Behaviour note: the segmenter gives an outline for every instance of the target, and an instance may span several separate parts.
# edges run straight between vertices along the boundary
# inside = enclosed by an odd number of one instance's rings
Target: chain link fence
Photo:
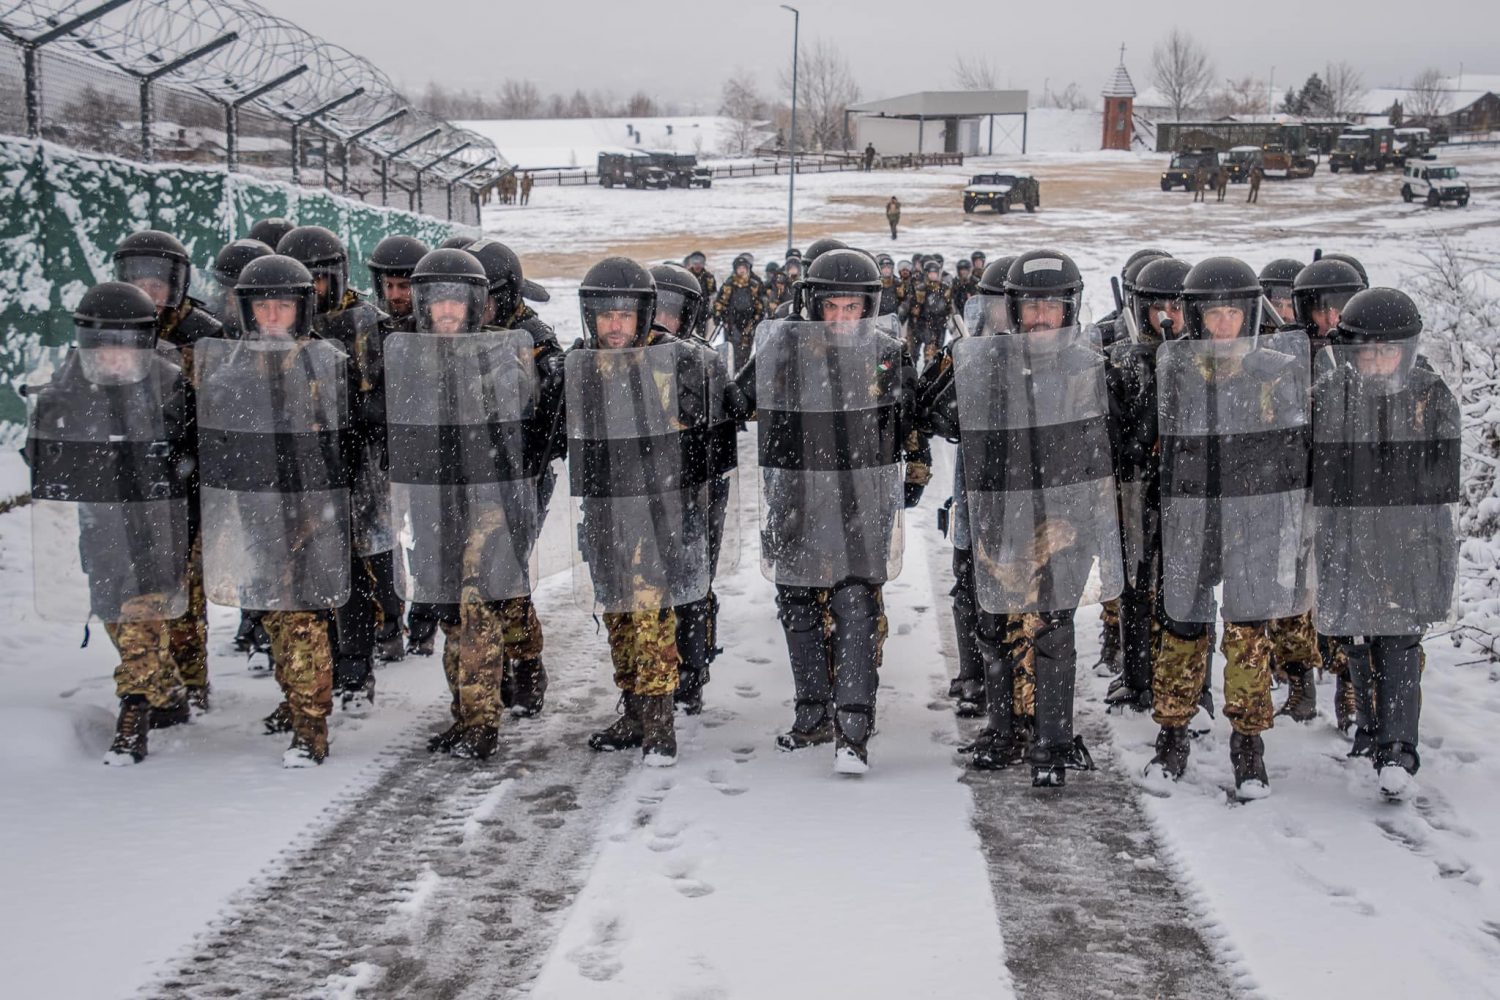
[[[244,0],[0,0],[0,132],[142,162],[198,164],[340,193],[376,205],[400,208],[467,225],[478,225],[480,208],[501,178],[513,169],[489,140],[414,107],[375,65]]]

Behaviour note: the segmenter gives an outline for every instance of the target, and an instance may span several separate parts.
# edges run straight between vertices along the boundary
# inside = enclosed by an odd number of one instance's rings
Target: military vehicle
[[[666,189],[672,182],[667,172],[655,163],[650,155],[643,152],[630,151],[626,152],[600,152],[597,165],[599,177],[598,183],[607,188],[619,186],[637,189]]]
[[[1192,189],[1194,175],[1201,169],[1210,180],[1219,168],[1220,159],[1218,150],[1211,147],[1201,147],[1193,149],[1186,149],[1174,155],[1167,170],[1162,173],[1160,183],[1162,191],[1169,191],[1179,186],[1186,190]]]
[[[998,174],[973,175],[969,184],[963,189],[963,211],[972,214],[979,206],[993,207],[997,213],[1004,214],[1013,206],[1022,206],[1028,212],[1032,212],[1040,205],[1039,185],[1034,177],[1024,175]]]
[[[1338,137],[1330,157],[1329,168],[1335,173],[1348,168],[1357,174],[1368,170],[1382,171],[1389,165],[1395,165],[1396,156],[1394,129],[1388,127],[1366,126],[1349,126]]]

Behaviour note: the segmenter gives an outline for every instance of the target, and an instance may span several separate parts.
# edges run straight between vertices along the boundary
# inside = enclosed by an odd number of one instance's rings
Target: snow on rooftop
[[[654,150],[708,156],[727,152],[734,123],[722,116],[679,116],[650,118],[531,119],[519,120],[474,120],[455,123],[491,140],[505,157],[521,169],[568,167],[594,167],[599,153]]]

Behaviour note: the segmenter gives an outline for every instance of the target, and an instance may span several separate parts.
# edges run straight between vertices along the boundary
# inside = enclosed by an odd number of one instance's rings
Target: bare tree
[[[1344,60],[1325,66],[1324,81],[1327,93],[1326,106],[1323,111],[1335,118],[1344,118],[1364,110],[1361,105],[1368,92],[1362,74],[1351,64]]]
[[[1182,120],[1184,112],[1199,106],[1203,103],[1214,77],[1213,65],[1206,51],[1190,34],[1174,28],[1164,40],[1153,48],[1152,61],[1152,81],[1172,108],[1176,120]]]
[[[542,109],[542,98],[536,86],[529,80],[505,79],[499,93],[499,103],[502,116],[509,119],[526,119],[538,117]]]
[[[803,48],[799,57],[798,76],[798,126],[805,141],[798,146],[822,150],[842,147],[845,109],[860,98],[860,90],[847,61],[837,46],[825,39],[818,39],[810,49]],[[782,89],[789,94],[791,89],[790,68],[782,73]]]
[[[659,113],[656,101],[643,91],[639,90],[628,98],[622,108],[623,116],[630,117],[655,117]]]
[[[767,116],[765,104],[758,91],[754,77],[744,70],[738,70],[723,83],[720,114],[730,120],[729,140],[731,148],[740,155],[747,155],[758,143],[762,124]]]
[[[1226,80],[1224,86],[1213,92],[1207,100],[1206,107],[1209,113],[1215,117],[1256,114],[1265,109],[1267,87],[1264,82],[1248,75],[1235,79]]]
[[[969,56],[959,53],[955,58],[952,73],[955,85],[964,90],[998,90],[998,72],[995,66],[986,56],[977,54]]]
[[[1428,123],[1448,113],[1449,95],[1444,87],[1442,72],[1436,68],[1426,68],[1413,79],[1407,94],[1406,116],[1411,120]]]

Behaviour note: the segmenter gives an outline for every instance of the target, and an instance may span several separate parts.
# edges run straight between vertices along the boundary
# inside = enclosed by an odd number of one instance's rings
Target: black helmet
[[[1137,251],[1122,269],[1121,276],[1122,289],[1127,295],[1134,289],[1136,280],[1143,269],[1152,262],[1162,259],[1169,259],[1170,255],[1155,250]]]
[[[434,249],[466,249],[475,241],[475,237],[464,235],[455,235],[445,240]]]
[[[798,248],[792,247],[787,250],[784,256],[784,260],[788,261],[794,259],[801,261],[803,257],[802,251]]]
[[[876,255],[875,259],[878,267],[882,267],[890,266],[894,271],[895,265],[895,260],[888,254],[883,252]]]
[[[157,309],[151,297],[133,284],[117,281],[108,281],[95,286],[84,294],[73,313],[77,347],[84,349],[113,346],[149,349],[155,345],[157,338]]]
[[[1121,268],[1121,277],[1124,278],[1127,270],[1134,264],[1143,259],[1151,259],[1172,256],[1165,251],[1154,248],[1143,248],[1132,253]]]
[[[805,271],[823,254],[831,250],[847,248],[847,244],[835,238],[825,237],[813,241],[808,247],[806,252],[801,259]]]
[[[1292,288],[1296,322],[1304,327],[1310,335],[1317,335],[1318,325],[1315,313],[1324,313],[1325,336],[1337,322],[1339,317],[1328,315],[1327,310],[1341,311],[1354,295],[1366,288],[1366,282],[1355,268],[1345,261],[1325,256],[1303,268],[1295,277]]]
[[[486,277],[489,296],[494,304],[491,323],[507,324],[519,309],[526,285],[519,257],[506,244],[485,237],[469,243],[465,249],[477,259],[482,266]]]
[[[684,267],[692,268],[694,266],[703,267],[706,263],[706,255],[701,251],[695,250],[684,257],[683,262]]]
[[[822,302],[833,297],[861,296],[864,300],[860,318],[870,318],[877,315],[881,290],[880,274],[877,266],[870,256],[860,251],[842,247],[825,250],[808,266],[800,283],[802,290],[800,303],[809,319],[818,320],[822,318]]]
[[[924,261],[923,268],[924,273],[928,275],[936,275],[940,277],[942,273],[942,266],[941,262],[933,258],[929,258]]]
[[[423,255],[411,273],[413,311],[418,332],[446,333],[475,332],[483,326],[488,287],[486,270],[476,257],[464,249],[438,249]],[[437,301],[457,301],[465,304],[466,312],[461,329],[435,330],[431,307]]]
[[[1192,267],[1184,277],[1182,295],[1184,306],[1184,336],[1193,339],[1231,339],[1227,337],[1214,337],[1206,322],[1206,315],[1212,310],[1226,308],[1238,309],[1242,312],[1241,324],[1234,337],[1250,337],[1259,333],[1261,290],[1255,271],[1243,261],[1228,257],[1214,257],[1205,260]]]
[[[319,279],[325,279],[324,287],[317,297],[317,306],[320,313],[331,311],[341,307],[348,285],[348,254],[342,242],[332,231],[320,226],[311,225],[297,227],[286,234],[276,246],[276,253],[296,259],[313,275],[315,283]]]
[[[768,277],[773,276],[781,271],[781,265],[773,260],[769,260],[765,265],[764,270]]]
[[[978,289],[981,294],[1000,295],[1005,295],[1005,283],[1008,271],[1015,258],[1014,256],[1004,256],[989,264],[984,270],[979,280]]]
[[[235,287],[235,297],[239,306],[241,336],[251,339],[294,339],[308,336],[316,310],[316,294],[313,276],[302,263],[286,255],[274,254],[261,257],[251,262],[242,270]],[[254,304],[267,300],[290,301],[295,303],[297,312],[293,324],[285,329],[263,330],[254,315]]]
[[[1288,258],[1278,258],[1270,262],[1260,270],[1258,277],[1264,291],[1271,285],[1280,285],[1291,286],[1300,272],[1306,265],[1299,261]]]
[[[259,220],[253,224],[247,234],[247,238],[258,240],[275,249],[284,236],[297,227],[294,222],[282,217],[272,217]]]
[[[375,246],[367,263],[371,276],[373,293],[379,308],[388,313],[397,314],[386,296],[385,281],[387,277],[409,279],[413,270],[429,249],[424,243],[412,237],[401,235],[392,235],[384,238]]]
[[[1180,300],[1187,276],[1191,270],[1191,265],[1182,260],[1168,257],[1146,259],[1143,267],[1135,274],[1133,285],[1134,321],[1139,335],[1155,338],[1157,333],[1150,323],[1150,309],[1157,302]],[[1174,336],[1181,336],[1183,330],[1175,330]]]
[[[736,271],[743,265],[748,271],[753,269],[753,259],[749,253],[740,253],[734,257],[732,264],[731,270]]]
[[[114,272],[116,280],[134,284],[146,291],[161,310],[174,310],[181,306],[187,294],[191,271],[190,259],[182,243],[170,234],[156,230],[143,230],[126,237],[113,253]]]
[[[898,273],[905,271],[911,271],[914,265],[911,260],[903,259],[897,262],[897,269]]]
[[[935,261],[941,269],[945,261],[943,256],[939,253],[935,253],[926,258],[930,261]]]
[[[1012,329],[1023,331],[1022,303],[1026,300],[1061,300],[1065,307],[1061,326],[1065,328],[1077,325],[1079,317],[1083,284],[1081,273],[1071,258],[1057,250],[1044,249],[1029,251],[1015,257],[1007,271],[1004,287],[1007,297]]]
[[[982,251],[973,251],[970,256],[970,260],[971,264],[976,265],[982,261],[987,261],[987,255]]]
[[[962,272],[969,271],[973,268],[971,262],[967,259],[963,258],[959,258],[955,264],[955,272]]]
[[[233,288],[243,268],[253,260],[275,253],[273,249],[257,239],[247,238],[233,241],[227,244],[220,250],[210,271],[219,284],[228,288]]]
[[[798,277],[804,272],[806,263],[800,255],[789,255],[784,261],[782,267],[783,272],[787,274],[790,280],[795,280],[790,276],[795,273]]]
[[[1350,265],[1359,275],[1365,287],[1369,287],[1369,278],[1366,270],[1361,261],[1351,255],[1340,252],[1321,253],[1318,259],[1340,261]]]
[[[601,313],[631,310],[636,316],[635,347],[645,343],[654,320],[656,305],[656,286],[649,271],[633,260],[618,256],[604,259],[590,268],[580,285],[579,296],[585,339],[590,347],[600,348],[596,320]]]
[[[1373,288],[1356,293],[1347,303],[1330,338],[1336,344],[1387,343],[1414,340],[1423,330],[1423,319],[1414,301],[1402,291],[1390,288]]]
[[[683,266],[671,263],[663,263],[650,269],[650,275],[655,283],[657,295],[656,306],[656,317],[658,322],[664,317],[670,316],[676,318],[676,329],[667,331],[679,337],[685,337],[695,329],[703,308],[702,288],[697,278]]]

